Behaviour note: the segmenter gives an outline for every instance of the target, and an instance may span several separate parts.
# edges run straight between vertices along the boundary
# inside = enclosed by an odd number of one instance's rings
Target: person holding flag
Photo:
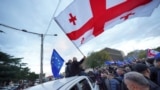
[[[82,72],[84,71],[82,67],[81,66],[81,65],[84,61],[86,58],[85,56],[78,62],[76,57],[73,57],[73,61],[71,65],[71,76],[81,75],[85,74]]]

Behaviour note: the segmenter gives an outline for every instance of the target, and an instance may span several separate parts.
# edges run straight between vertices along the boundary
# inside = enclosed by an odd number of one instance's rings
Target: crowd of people
[[[8,81],[2,81],[4,82],[0,83],[0,90],[24,90],[24,89],[29,87],[34,86],[34,82],[33,81],[21,80],[17,81],[19,82],[15,82],[11,80],[6,80]]]
[[[84,70],[81,66],[81,65],[85,59],[86,57],[85,56],[78,62],[76,57],[73,57],[73,60],[69,59],[71,60],[68,60],[68,62],[66,64],[65,77],[69,77],[79,75],[85,74],[84,73],[83,74]]]
[[[94,68],[93,71],[90,71],[86,73],[83,71],[85,71],[81,66],[81,65],[85,59],[85,57],[81,60],[78,63],[77,58],[74,57],[73,60],[69,60],[67,64],[66,62],[66,67],[65,74],[66,72],[66,77],[69,77],[77,75],[84,75],[88,76],[91,80],[99,85],[99,89],[102,90],[160,90],[160,57],[144,59],[142,60],[136,60],[133,62],[132,63],[121,66],[119,66],[115,64],[109,65],[104,66],[106,67],[102,67]]]

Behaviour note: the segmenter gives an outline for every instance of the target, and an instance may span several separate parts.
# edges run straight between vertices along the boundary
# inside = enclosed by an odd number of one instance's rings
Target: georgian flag
[[[74,0],[69,6],[62,11],[59,15],[55,17],[55,20],[62,29],[73,43],[78,47],[94,37],[95,37],[104,31],[128,19],[136,17],[146,16],[150,16],[154,9],[159,5],[160,1],[160,0],[98,0],[100,1],[94,0]]]
[[[156,51],[157,50],[148,49],[147,52],[147,58],[153,58],[158,54],[160,53],[160,52]]]

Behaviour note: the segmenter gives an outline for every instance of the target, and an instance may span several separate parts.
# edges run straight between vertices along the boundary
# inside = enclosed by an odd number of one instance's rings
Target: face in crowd
[[[77,58],[75,57],[73,57],[73,62],[77,62]]]
[[[149,90],[149,83],[147,79],[141,74],[137,72],[129,72],[125,74],[124,77],[124,81],[128,89],[129,90]]]

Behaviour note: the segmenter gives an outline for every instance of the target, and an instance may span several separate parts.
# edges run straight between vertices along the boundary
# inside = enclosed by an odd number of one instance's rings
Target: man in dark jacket
[[[72,72],[71,69],[72,60],[68,60],[68,62],[66,64],[65,73],[65,77],[70,77]]]
[[[160,55],[159,57],[160,52],[157,56],[158,57],[155,57],[154,63],[154,67],[152,67],[150,68],[151,72],[151,80],[160,86]]]
[[[76,57],[73,57],[73,61],[71,65],[71,76],[80,75],[81,75],[81,71],[83,70],[80,65],[82,64],[86,57],[85,56],[78,62]]]
[[[150,75],[150,70],[148,66],[147,68],[147,65],[140,63],[139,63],[135,65],[133,69],[135,70],[133,71],[136,71],[144,75],[144,76],[149,82],[150,86],[150,90],[160,90],[160,86],[155,83],[152,81],[151,82]]]

